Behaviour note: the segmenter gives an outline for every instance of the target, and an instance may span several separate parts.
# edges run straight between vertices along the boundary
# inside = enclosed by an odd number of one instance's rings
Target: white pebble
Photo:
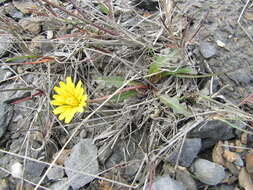
[[[225,47],[225,43],[221,42],[223,41],[217,40],[216,42],[219,47],[223,47],[224,48]]]
[[[11,173],[14,178],[22,178],[23,173],[22,164],[16,161],[16,162],[13,163],[11,167]]]

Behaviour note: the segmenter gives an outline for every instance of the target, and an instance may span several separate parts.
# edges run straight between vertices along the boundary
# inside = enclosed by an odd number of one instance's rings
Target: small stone
[[[227,149],[225,149],[223,155],[225,159],[229,162],[231,162],[231,163],[236,161],[237,157],[237,154],[234,152],[232,152]]]
[[[212,154],[212,158],[213,162],[218,163],[216,164],[224,165],[225,163],[225,161],[223,155],[224,152],[223,147],[224,149],[223,145],[222,147],[223,143],[222,141],[219,141],[215,146],[213,149]]]
[[[230,73],[228,75],[237,85],[241,85],[246,86],[251,84],[253,80],[252,74],[251,73],[249,69],[242,68],[237,71],[239,72],[232,73],[234,74]]]
[[[35,35],[40,33],[41,29],[41,27],[40,23],[33,18],[24,18],[19,21],[20,27],[21,25],[23,29],[28,31]]]
[[[12,46],[12,41],[13,41],[11,36],[7,34],[0,34],[0,57],[1,57],[7,53],[8,51]]]
[[[4,69],[1,67],[0,68],[0,81],[2,81],[8,79],[11,75],[12,77],[12,72],[8,71],[10,70]]]
[[[63,190],[69,190],[70,187],[69,182],[67,178],[63,178],[63,179],[52,184],[49,188],[51,190],[60,190],[58,189]]]
[[[183,170],[177,170],[176,173],[176,179],[181,182],[183,183],[181,184],[185,185],[183,186],[187,188],[187,190],[197,190],[197,186],[195,180],[191,177],[190,173],[186,170],[185,171]]]
[[[123,175],[122,173],[123,178],[128,179],[134,178],[135,176],[135,175],[139,169],[140,166],[144,158],[143,152],[142,152],[139,150],[137,150],[134,155],[129,159],[132,159],[131,164],[129,164],[125,167],[124,171]]]
[[[233,128],[229,126],[225,123],[221,121],[217,120],[212,120],[205,122],[201,123],[191,131],[189,132],[188,137],[195,138],[201,138],[202,140],[202,145],[201,150],[206,150],[204,149],[209,148],[215,144],[220,140],[228,140],[235,137],[234,130]]]
[[[47,166],[46,164],[42,163],[29,160],[26,162],[25,169],[25,175],[28,175],[37,177],[41,176],[41,175],[43,171]]]
[[[11,166],[11,173],[14,178],[22,178],[23,174],[23,168],[22,164],[16,161],[17,162],[14,162]]]
[[[0,189],[3,190],[9,190],[8,182],[7,179],[0,179]]]
[[[53,39],[54,35],[53,31],[49,30],[47,32],[47,39]]]
[[[69,183],[74,190],[76,190],[91,182],[95,178],[91,176],[87,175],[80,174],[73,171],[66,169],[69,168],[74,169],[78,171],[82,171],[82,172],[95,175],[98,174],[98,169],[97,152],[97,148],[93,143],[93,139],[81,139],[79,143],[74,146],[70,155],[66,160],[64,164],[66,168],[65,171],[69,179]]]
[[[225,47],[225,43],[221,42],[223,41],[217,40],[216,42],[218,46],[224,48]]]
[[[215,45],[214,47],[211,43],[207,42],[200,42],[199,47],[200,47],[200,51],[204,58],[210,58],[216,54],[216,50]]]
[[[105,163],[110,156],[112,155],[113,151],[110,146],[107,146],[109,145],[105,143],[104,145],[99,148],[98,155],[98,159],[101,164],[105,164]]]
[[[236,159],[234,163],[236,166],[243,167],[244,166],[244,162],[240,155],[241,154],[236,154]]]
[[[56,161],[56,164],[60,165],[64,165],[65,160],[67,159],[71,151],[70,149],[64,149]],[[53,159],[55,159],[59,152],[57,152],[53,155]]]
[[[238,179],[240,186],[244,188],[246,190],[252,190],[253,188],[253,183],[252,179],[250,175],[245,168],[242,168],[240,171]]]
[[[192,167],[194,175],[195,174],[199,181],[200,181],[205,184],[212,185],[216,185],[222,182],[222,181],[225,177],[225,172],[223,167],[222,166],[204,159],[198,159],[193,163]]]
[[[193,139],[187,138],[185,141],[181,150],[181,154],[179,156],[180,150],[179,152],[181,144],[177,149],[177,150],[173,152],[170,156],[168,156],[165,160],[174,164],[175,164],[178,159],[179,165],[186,167],[189,167],[192,163],[193,161],[197,156],[201,148],[201,139],[199,138],[191,138]]]
[[[244,131],[241,135],[240,142],[241,144],[246,145],[247,145],[248,141],[248,134],[245,132]],[[238,144],[239,144],[239,143],[238,142]]]
[[[39,55],[43,54],[47,54],[50,53],[50,52],[53,48],[53,46],[51,42],[45,39],[45,37],[41,35],[37,35],[39,36],[34,37],[31,42],[30,47],[34,54]]]
[[[217,190],[234,190],[234,186],[233,185],[229,185],[223,184],[219,186],[218,185]]]
[[[132,5],[138,7],[138,8],[143,9],[149,11],[154,11],[158,10],[158,0],[132,0]]]
[[[169,175],[165,175],[165,176],[160,177],[155,180],[152,184],[152,188],[151,189],[154,190],[186,190],[186,188],[177,181],[173,179],[171,179]],[[147,186],[146,190],[150,189],[149,188]]]
[[[9,154],[0,153],[0,166],[4,168],[5,169],[10,170],[10,167],[8,166],[11,166],[12,158],[13,160],[12,156],[8,155]],[[6,178],[11,175],[3,170],[0,170],[0,177],[1,179]]]
[[[36,9],[38,8],[36,4],[31,0],[14,0],[12,1],[14,6],[23,13],[26,14],[30,13],[32,11],[30,10]]]
[[[246,168],[248,173],[253,174],[253,151],[252,151],[247,154],[245,159],[246,163]]]
[[[14,111],[13,110],[13,106],[5,103],[4,102],[0,102],[0,138],[3,137],[13,116]],[[1,95],[0,97],[1,99]]]
[[[246,148],[245,144],[242,143],[241,140],[236,140],[235,143],[236,148],[237,146],[236,151],[237,152],[239,153],[244,152],[245,148]],[[240,136],[243,137],[244,136],[245,137],[243,134]]]
[[[231,172],[234,176],[238,176],[239,172],[238,168],[234,163],[228,162],[227,161],[224,163],[224,167],[230,171],[230,174]]]
[[[22,189],[27,190],[34,190],[34,186],[31,184],[22,182],[18,182],[16,185],[16,186],[15,190],[24,190]]]
[[[23,18],[24,15],[20,11],[16,9],[12,3],[8,3],[2,8],[4,8],[3,13],[3,14],[11,16],[13,19],[19,19]]]
[[[56,167],[52,167],[49,171],[47,175],[47,176],[49,180],[58,180],[63,178],[64,176],[64,170],[61,168]]]

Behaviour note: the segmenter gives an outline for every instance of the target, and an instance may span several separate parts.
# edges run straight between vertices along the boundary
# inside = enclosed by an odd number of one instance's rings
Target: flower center
[[[72,97],[68,97],[66,100],[66,104],[74,106],[77,106],[78,104],[78,102],[76,98]]]

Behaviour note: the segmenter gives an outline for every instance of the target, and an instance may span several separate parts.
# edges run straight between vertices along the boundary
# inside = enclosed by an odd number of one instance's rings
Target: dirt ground
[[[252,108],[251,99],[253,91],[253,2],[249,0],[208,0],[178,1],[168,0],[154,1],[100,0],[96,1],[52,0],[22,0],[18,1],[0,0],[0,164],[0,189],[8,190],[35,189],[88,189],[92,190],[145,189],[205,190],[210,189],[249,190],[253,189],[253,155]],[[80,79],[88,97],[84,113],[76,113],[71,123],[66,123],[53,113],[54,106],[50,103],[55,93],[53,89],[61,81],[65,81],[69,75],[76,84]],[[167,185],[168,179],[173,181]]]

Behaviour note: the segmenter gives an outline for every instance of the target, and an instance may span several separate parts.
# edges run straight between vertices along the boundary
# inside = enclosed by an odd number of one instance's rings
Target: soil
[[[41,0],[34,2],[30,0],[14,1],[0,0],[0,82],[0,94],[3,110],[0,114],[0,124],[5,123],[1,129],[0,145],[2,150],[0,154],[0,188],[13,189],[33,189],[38,183],[46,189],[54,189],[58,180],[52,180],[47,177],[43,178],[49,163],[53,163],[58,152],[63,150],[66,154],[56,161],[58,165],[64,167],[64,163],[74,146],[82,139],[91,138],[98,149],[99,176],[103,178],[93,180],[79,189],[145,189],[160,176],[169,174],[172,178],[179,172],[186,173],[196,186],[185,184],[180,177],[176,179],[183,183],[187,189],[221,189],[222,185],[237,189],[252,187],[252,173],[249,152],[252,148],[252,115],[253,109],[250,97],[253,92],[253,6],[252,1],[212,0],[177,1],[174,5],[161,1],[158,8],[158,2],[151,0],[129,2],[125,0],[84,2],[80,1],[64,1],[57,0],[51,1]],[[180,165],[183,161],[170,163],[167,155],[176,150],[191,135],[187,135],[202,122],[206,123],[210,120],[220,121],[233,128],[228,136],[217,134],[214,141],[209,141],[211,132],[207,131],[207,137],[198,136],[202,142],[202,148],[197,148],[192,159],[203,158],[221,165],[227,172],[226,178],[214,185],[208,184],[191,177],[188,173],[195,174],[190,165],[184,167]],[[53,108],[50,102],[54,93],[53,87],[58,85],[59,81],[64,81],[68,75],[75,81],[82,80],[90,101],[84,113],[77,113],[70,125],[58,120],[52,112]],[[25,172],[16,177],[11,168],[16,162],[20,163]],[[103,104],[112,93],[123,89],[128,92]],[[160,63],[157,74],[150,70],[152,64]],[[66,182],[67,174],[61,171],[60,179]],[[243,181],[238,171],[243,171],[248,180]],[[233,158],[235,152],[239,157],[236,162]],[[180,69],[191,69],[186,73],[182,73]],[[67,181],[66,189],[70,188],[71,182]],[[166,65],[160,60],[166,57]],[[131,79],[130,83],[122,87],[126,82]],[[25,163],[34,158],[35,162]],[[162,75],[168,71],[173,74]],[[134,90],[126,89],[134,86]],[[96,101],[102,97],[104,101]],[[218,129],[211,133],[219,133]],[[239,160],[244,164],[238,164]]]

